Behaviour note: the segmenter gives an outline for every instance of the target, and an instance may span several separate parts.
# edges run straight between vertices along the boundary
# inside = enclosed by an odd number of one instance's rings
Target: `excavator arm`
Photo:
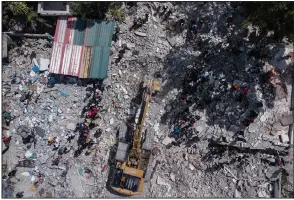
[[[156,92],[160,91],[160,86],[159,82],[152,80],[145,80],[143,86],[145,90],[143,95],[143,99],[140,116],[133,136],[132,147],[125,161],[120,160],[117,164],[117,177],[115,181],[118,181],[111,187],[116,191],[123,194],[129,195],[133,195],[140,194],[142,191],[144,180],[143,176],[147,166],[150,157],[151,151],[142,150],[141,143],[145,120],[147,114],[148,108],[152,94]],[[127,152],[126,146],[124,147],[125,144],[119,143],[118,149],[122,149],[122,151]]]

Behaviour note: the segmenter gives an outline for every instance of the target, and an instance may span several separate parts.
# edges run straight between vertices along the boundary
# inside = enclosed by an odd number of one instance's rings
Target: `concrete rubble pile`
[[[76,197],[97,196],[98,189],[89,194],[85,191],[91,191],[91,188],[97,185],[102,188],[107,178],[107,174],[101,172],[107,164],[107,152],[111,144],[102,139],[98,149],[97,145],[105,132],[97,124],[103,125],[103,118],[97,118],[94,123],[88,123],[95,126],[91,129],[92,147],[83,152],[78,142],[80,138],[76,132],[78,124],[85,122],[81,116],[91,115],[93,105],[92,96],[93,86],[85,81],[75,78],[48,74],[51,50],[49,41],[41,39],[35,39],[26,41],[21,47],[12,49],[9,53],[9,64],[5,64],[3,68],[4,79],[3,98],[3,136],[8,140],[2,146],[6,152],[3,158],[6,168],[6,177],[4,181],[8,189],[4,193],[4,197],[14,197],[18,194],[27,197]],[[17,170],[16,174],[10,177],[9,172]],[[84,155],[88,153],[95,155],[93,157]],[[87,105],[91,110],[83,110]],[[106,112],[100,107],[101,113]],[[75,159],[76,154],[81,154]]]
[[[282,59],[275,56],[279,49],[275,44],[264,44],[263,41],[252,43],[249,36],[254,31],[239,27],[243,19],[239,6],[228,2],[184,2],[173,4],[169,2],[137,2],[136,5],[125,5],[126,18],[123,23],[118,23],[116,39],[112,43],[108,77],[98,84],[103,96],[98,105],[99,111],[97,117],[93,120],[94,126],[88,131],[94,145],[75,154],[79,148],[77,143],[79,139],[77,127],[84,120],[83,109],[89,102],[96,88],[80,79],[50,75],[47,70],[39,71],[40,63],[46,63],[50,56],[50,49],[43,40],[29,40],[19,48],[15,48],[9,52],[10,62],[3,67],[4,79],[3,93],[7,112],[16,117],[6,126],[5,135],[11,136],[10,147],[3,157],[3,163],[7,163],[7,173],[17,167],[17,174],[10,179],[18,179],[14,185],[9,179],[5,180],[7,197],[23,190],[25,197],[90,197],[95,198],[118,197],[107,189],[108,173],[115,161],[110,157],[116,149],[116,134],[119,126],[125,124],[132,130],[141,100],[140,85],[146,74],[160,80],[162,89],[151,101],[145,125],[147,130],[155,133],[154,140],[151,181],[144,184],[144,192],[137,198],[196,197],[234,197],[238,198],[261,197],[273,197],[280,174],[292,176],[293,166],[289,152],[289,144],[288,127],[292,123],[289,112],[292,88],[289,67],[282,70],[276,68],[273,62],[263,61]],[[49,147],[47,138],[54,138],[55,142]],[[61,156],[57,153],[66,147]],[[20,189],[26,184],[28,189]],[[32,82],[34,86],[27,87]]]

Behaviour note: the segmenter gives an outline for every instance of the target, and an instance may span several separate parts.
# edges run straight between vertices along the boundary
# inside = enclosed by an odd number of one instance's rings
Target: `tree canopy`
[[[117,7],[121,5],[121,2],[100,1],[96,1],[91,2],[87,1],[76,1],[71,3],[71,11],[73,15],[84,18],[100,19],[104,19],[106,14],[109,10],[109,9]]]
[[[275,39],[280,40],[285,37],[289,39],[289,41],[293,41],[294,31],[294,2],[271,1],[273,2],[243,2],[247,14],[249,15],[244,23],[245,26],[250,23],[254,26],[256,26],[260,29],[262,34],[266,34],[270,31],[274,31]]]

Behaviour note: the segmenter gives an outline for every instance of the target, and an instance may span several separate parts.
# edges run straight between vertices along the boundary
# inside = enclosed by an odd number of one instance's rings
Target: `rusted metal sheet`
[[[55,46],[62,45],[61,47],[57,48],[56,46],[55,50],[53,46],[53,50],[52,57],[57,59],[51,59],[50,72],[53,73],[62,74],[67,75],[78,76],[78,74],[82,57],[82,52],[83,46],[80,46],[68,44],[64,45],[56,42]],[[60,58],[57,56],[59,55],[63,56]],[[59,54],[57,53],[62,52]]]
[[[69,71],[68,73],[69,70],[71,58],[72,45],[70,45],[66,44],[65,46],[64,53],[64,57],[61,67],[61,74],[63,74],[68,75]]]
[[[93,48],[91,47],[85,47],[84,50],[83,59],[83,63],[81,67],[81,70],[79,76],[81,78],[88,78],[88,76],[91,65],[92,56],[93,52]]]
[[[63,54],[62,56],[63,50],[63,48],[64,44],[60,43],[58,43],[54,42],[52,51],[52,55],[51,58],[52,58],[50,64],[50,70],[48,70],[52,73],[54,73],[58,74],[59,72],[60,65],[62,64]]]
[[[67,27],[67,17],[63,16],[61,17],[59,17],[56,28],[55,32],[54,41],[55,42],[63,43],[64,42],[65,34]]]
[[[75,17],[60,17],[57,23],[55,34],[54,41],[57,42],[68,44],[80,45],[81,47],[84,43],[84,39],[86,30],[86,24],[85,20],[79,19]]]
[[[76,22],[77,18],[71,17],[72,18],[68,18],[67,24],[68,34],[68,38],[65,38],[65,39],[64,43],[69,44],[73,44],[74,40],[74,38],[76,30],[75,31],[76,27]]]

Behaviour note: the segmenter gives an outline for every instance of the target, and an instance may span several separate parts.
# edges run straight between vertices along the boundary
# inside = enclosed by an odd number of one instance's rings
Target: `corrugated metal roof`
[[[86,24],[86,21],[81,19],[76,19],[75,28],[75,33],[74,40],[73,44],[76,45],[80,45],[81,47],[84,43],[85,31]]]
[[[58,19],[56,28],[54,37],[54,41],[57,42],[63,43],[64,41],[65,32],[67,27],[67,17],[63,16]]]
[[[63,46],[65,46],[61,43],[54,43],[53,46],[51,59],[50,66],[50,72],[53,73],[59,74],[59,70],[63,56],[62,54],[63,52]]]
[[[93,55],[93,47],[85,47],[84,50],[83,58],[82,67],[80,71],[79,76],[81,78],[88,78],[89,70],[91,66],[91,62]]]
[[[113,35],[115,23],[114,21],[86,20],[78,19],[74,17],[59,17],[56,28],[52,53],[50,68],[50,72],[52,73],[76,76],[83,78],[100,78],[102,79],[107,77],[107,73],[110,51],[110,47]]]
[[[87,27],[86,37],[86,41],[85,45],[88,46],[110,46],[113,34],[115,22],[114,21],[110,21],[92,20],[88,20]]]
[[[64,57],[63,62],[61,68],[61,74],[65,74],[74,76],[78,76],[79,68],[81,67],[80,64],[80,63],[82,59],[82,46],[68,44],[65,45]]]
[[[106,66],[108,66],[109,60],[110,51],[110,47],[95,47],[94,49],[91,66],[91,70],[89,76],[89,78],[103,78],[107,77],[107,68],[103,67]]]

